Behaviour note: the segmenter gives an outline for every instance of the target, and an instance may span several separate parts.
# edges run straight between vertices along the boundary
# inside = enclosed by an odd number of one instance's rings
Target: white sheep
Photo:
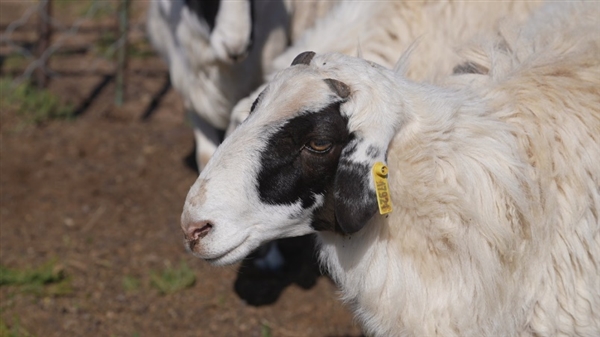
[[[188,193],[181,218],[187,247],[197,256],[218,266],[238,262],[260,244],[278,238],[318,232],[321,262],[340,287],[345,300],[351,305],[368,335],[385,336],[600,336],[600,73],[600,6],[596,3],[549,3],[522,28],[508,27],[489,43],[470,47],[474,72],[456,75],[444,80],[444,87],[414,82],[375,63],[344,55],[304,53],[297,57],[293,66],[277,74],[256,101],[248,119],[224,141]],[[388,163],[392,213],[379,215],[372,169],[377,162]]]
[[[333,8],[320,20],[271,63],[274,72],[285,69],[297,54],[310,49],[318,53],[337,52],[349,55],[359,54],[363,58],[390,68],[398,61],[398,56],[414,44],[414,53],[420,56],[411,60],[409,64],[405,64],[407,77],[414,80],[434,82],[451,74],[454,66],[462,60],[461,56],[455,52],[455,48],[473,39],[496,30],[499,21],[508,20],[516,24],[526,19],[531,11],[539,6],[540,2],[517,0],[482,2],[443,0],[435,1],[346,1]],[[247,116],[252,103],[265,87],[260,87],[238,103],[231,113],[232,117],[227,133],[231,133]]]
[[[223,132],[229,124],[229,115],[234,104],[262,83],[263,73],[270,72],[271,61],[289,45],[290,39],[296,37],[335,3],[328,1],[318,1],[308,2],[292,0],[280,1],[253,1],[249,0],[235,1],[162,0],[150,2],[147,20],[147,30],[150,40],[169,65],[171,82],[176,90],[183,96],[186,108],[190,113],[196,138],[197,152],[196,158],[200,169],[204,166],[221,140]]]

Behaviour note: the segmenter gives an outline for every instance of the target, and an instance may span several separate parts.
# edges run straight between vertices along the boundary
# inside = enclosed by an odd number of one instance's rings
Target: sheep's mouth
[[[242,260],[252,251],[252,247],[248,248],[247,242],[250,237],[245,237],[240,243],[232,246],[225,251],[214,254],[207,255],[202,253],[198,247],[199,242],[187,242],[188,247],[193,255],[204,260],[213,265],[220,266],[233,264],[238,262]]]
[[[242,249],[238,249],[244,245],[239,245],[224,253],[215,257],[203,257],[203,259],[212,265],[218,266],[234,264],[244,259],[248,254],[242,252],[246,250]],[[238,253],[240,250],[242,253]]]

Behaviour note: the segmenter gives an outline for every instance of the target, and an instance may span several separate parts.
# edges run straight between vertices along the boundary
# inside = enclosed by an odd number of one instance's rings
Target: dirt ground
[[[130,58],[126,102],[121,108],[113,104],[115,87],[112,61],[100,58],[88,47],[99,40],[103,28],[114,23],[109,17],[86,24],[80,32],[64,43],[72,52],[56,53],[49,66],[58,74],[50,81],[49,91],[76,107],[77,116],[71,120],[50,120],[39,125],[28,123],[13,109],[2,109],[0,126],[0,265],[19,270],[34,268],[50,261],[65,275],[69,290],[61,293],[24,291],[19,286],[0,286],[0,317],[11,332],[4,332],[8,336],[262,336],[360,336],[361,332],[346,307],[339,301],[335,285],[326,277],[316,275],[306,254],[282,273],[261,275],[252,269],[250,259],[240,273],[240,265],[216,268],[188,254],[183,247],[179,218],[187,191],[197,175],[184,161],[193,149],[193,136],[184,116],[181,98],[168,86],[166,66],[155,56]],[[164,295],[151,284],[152,275],[168,268],[179,267],[183,263],[190,267],[196,279],[193,286]],[[3,30],[33,4],[7,1],[0,4],[0,25]],[[132,40],[143,39],[144,2],[134,2]],[[36,41],[32,23],[13,35],[14,43],[22,45]],[[287,240],[281,250],[292,255],[302,250],[303,241]],[[8,69],[5,62],[1,76],[15,76],[25,70],[18,66]],[[61,22],[69,22],[68,9],[54,10]],[[276,300],[273,304],[257,306],[249,304],[261,302],[261,296]],[[11,51],[4,46],[0,54],[4,61]]]

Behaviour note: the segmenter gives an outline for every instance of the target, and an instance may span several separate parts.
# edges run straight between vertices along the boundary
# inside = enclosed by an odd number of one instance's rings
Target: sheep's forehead
[[[291,67],[279,73],[277,77],[273,79],[266,91],[260,106],[259,110],[275,120],[279,120],[295,116],[304,112],[317,111],[334,101],[339,99],[328,86],[325,81],[325,76],[317,70],[307,66],[300,65]]]

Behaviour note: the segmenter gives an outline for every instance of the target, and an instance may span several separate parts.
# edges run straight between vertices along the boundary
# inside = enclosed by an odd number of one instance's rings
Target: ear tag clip
[[[373,165],[372,171],[375,184],[376,193],[379,209],[379,213],[383,215],[392,212],[391,193],[390,195],[388,180],[388,169],[386,165],[382,162],[378,162]]]

